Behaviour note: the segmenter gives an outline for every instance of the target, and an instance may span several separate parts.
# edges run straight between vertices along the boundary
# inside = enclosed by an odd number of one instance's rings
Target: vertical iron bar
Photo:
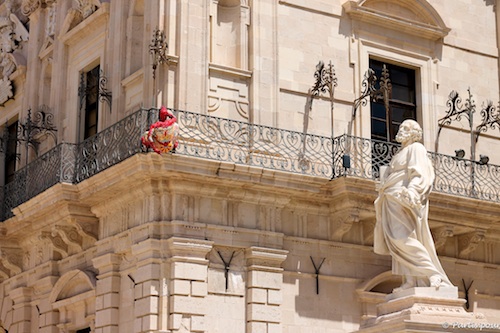
[[[319,272],[326,258],[322,258],[322,260],[318,267],[316,265],[311,255],[310,258],[314,267],[315,271],[316,283],[316,294],[319,294]]]
[[[233,251],[230,258],[228,262],[227,263],[221,254],[220,251],[216,250],[223,263],[225,267],[225,289],[227,292],[228,288],[228,275],[230,267],[235,251]]]

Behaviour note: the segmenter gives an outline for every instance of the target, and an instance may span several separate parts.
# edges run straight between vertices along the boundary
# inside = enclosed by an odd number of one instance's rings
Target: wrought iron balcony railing
[[[177,117],[180,129],[179,145],[174,154],[191,156],[319,177],[330,179],[341,177],[355,177],[369,179],[375,179],[379,177],[380,166],[387,165],[399,147],[394,144],[344,135],[334,138],[306,134],[302,133],[177,110],[173,112]],[[79,144],[62,143],[15,173],[14,180],[0,189],[1,220],[12,217],[12,209],[42,192],[59,182],[78,183],[142,151],[140,137],[158,117],[158,109],[142,109]],[[434,191],[496,202],[500,202],[500,166],[487,164],[483,165],[475,162],[441,154],[429,153],[435,167],[436,176]]]

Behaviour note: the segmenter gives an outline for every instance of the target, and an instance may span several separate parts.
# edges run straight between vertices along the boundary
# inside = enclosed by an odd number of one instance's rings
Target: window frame
[[[386,110],[385,104],[383,99],[379,98],[375,101],[370,101],[370,117],[371,139],[374,140],[396,143],[395,136],[402,121],[406,119],[412,119],[418,121],[417,85],[418,74],[416,69],[406,66],[377,58],[369,57],[369,67],[375,71],[377,78],[381,77],[382,68],[385,64],[389,72],[389,77],[392,88],[389,92],[388,105],[390,110]],[[394,92],[394,86],[403,87],[407,88],[406,94],[411,97],[407,101],[399,99],[393,98]],[[394,76],[390,73],[396,71],[408,75],[408,83],[405,85],[394,80]],[[381,135],[374,133],[374,121],[380,122],[384,122],[385,126],[385,138]],[[410,117],[402,115],[401,120],[396,120],[394,109],[399,107],[401,109],[410,109],[411,115]],[[374,114],[376,106],[383,107],[385,112],[384,117],[376,116]],[[377,90],[379,87],[379,83],[377,83]]]
[[[101,67],[99,62],[98,62],[80,71],[79,98],[79,140],[83,141],[91,137],[99,132],[99,125],[101,105],[99,91],[100,87],[99,87],[101,75]],[[89,82],[89,78],[94,81]],[[89,77],[89,73],[93,75]]]

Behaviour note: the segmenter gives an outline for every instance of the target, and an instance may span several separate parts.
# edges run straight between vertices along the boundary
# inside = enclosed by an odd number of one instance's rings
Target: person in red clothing
[[[172,112],[163,106],[159,110],[159,120],[151,125],[149,130],[141,137],[141,142],[146,148],[150,148],[154,151],[159,154],[171,152],[174,152],[178,145],[179,126],[178,126],[176,117]]]

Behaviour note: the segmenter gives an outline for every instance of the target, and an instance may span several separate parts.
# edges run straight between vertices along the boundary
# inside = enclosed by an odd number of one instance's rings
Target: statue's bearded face
[[[406,142],[411,139],[412,135],[412,129],[410,125],[410,124],[403,122],[400,126],[397,134],[395,138],[397,142],[402,143]]]
[[[398,132],[396,136],[396,141],[403,144],[409,142],[411,143],[421,141],[422,137],[422,131],[420,125],[415,121],[410,119],[406,119],[408,120],[403,121],[400,126]]]

